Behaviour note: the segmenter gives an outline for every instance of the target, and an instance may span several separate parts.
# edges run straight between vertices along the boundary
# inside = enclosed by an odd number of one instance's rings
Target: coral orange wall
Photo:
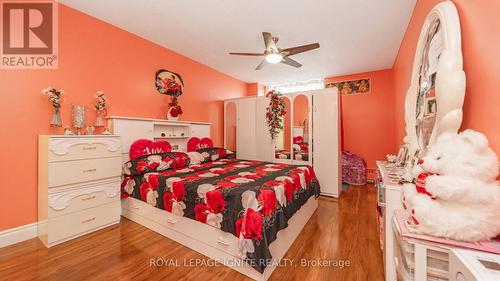
[[[369,168],[375,168],[375,161],[385,159],[385,154],[396,152],[396,145],[394,141],[394,112],[392,71],[391,69],[337,77],[333,77],[325,79],[325,83],[366,78],[371,78],[371,93],[348,96],[342,96],[343,141],[344,149],[361,156],[366,162]]]
[[[247,86],[247,96],[263,96],[265,93],[266,88],[265,86],[258,83],[248,83]]]
[[[457,8],[461,26],[462,46],[464,69],[467,81],[462,129],[471,128],[486,134],[493,149],[500,155],[500,132],[498,124],[500,117],[500,95],[497,89],[500,84],[500,60],[498,56],[500,48],[500,38],[499,34],[500,22],[498,15],[500,8],[500,1],[482,1],[454,0],[453,2]],[[394,74],[395,100],[395,142],[400,143],[405,135],[404,116],[404,101],[410,79],[414,55],[420,31],[426,16],[434,6],[443,1],[435,0],[418,0],[393,68]]]
[[[0,140],[1,154],[0,169],[2,176],[0,203],[0,231],[9,228],[31,223],[37,221],[37,138],[39,134],[61,134],[63,129],[50,129],[49,125],[52,109],[47,99],[39,92],[48,85],[65,90],[62,111],[63,124],[70,124],[70,104],[84,104],[88,106],[88,123],[93,123],[95,113],[90,109],[94,102],[93,96],[98,89],[104,91],[110,102],[110,115],[119,115],[158,118],[164,118],[166,113],[167,97],[157,93],[154,86],[154,72],[160,68],[166,68],[181,74],[185,83],[185,94],[179,99],[184,111],[181,120],[203,121],[212,122],[212,135],[217,145],[223,145],[223,98],[246,96],[246,84],[190,59],[91,17],[64,6],[60,4],[59,15],[59,70],[0,70],[0,89],[2,101],[0,105],[0,128],[4,132]]]

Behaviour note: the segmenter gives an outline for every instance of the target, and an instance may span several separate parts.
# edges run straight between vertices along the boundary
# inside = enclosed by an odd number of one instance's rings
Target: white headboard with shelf
[[[128,160],[128,155],[131,144],[138,139],[163,140],[170,142],[173,151],[178,151],[187,152],[187,142],[190,137],[211,137],[211,123],[183,121],[175,121],[158,119],[140,118],[117,116],[112,116],[107,118],[108,122],[108,127],[114,135],[121,135],[122,143],[122,153],[124,162]]]

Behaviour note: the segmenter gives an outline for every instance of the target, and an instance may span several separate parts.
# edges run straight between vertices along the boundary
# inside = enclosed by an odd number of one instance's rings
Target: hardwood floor
[[[196,252],[122,217],[122,222],[118,225],[79,238],[48,249],[37,239],[33,239],[0,249],[0,280],[205,280],[251,280],[243,275],[224,266],[208,266],[190,267],[185,265],[184,261],[202,261],[210,263],[209,259]],[[318,209],[307,224],[284,258],[288,260],[285,266],[278,267],[269,280],[383,280],[383,263],[378,238],[375,213],[376,191],[373,186],[353,186],[337,200],[321,197]],[[151,259],[162,259],[171,262],[177,261],[180,266],[150,266]],[[348,261],[350,266],[338,267],[318,266],[318,260],[332,264],[338,260]],[[303,260],[308,261],[312,266],[303,266]]]

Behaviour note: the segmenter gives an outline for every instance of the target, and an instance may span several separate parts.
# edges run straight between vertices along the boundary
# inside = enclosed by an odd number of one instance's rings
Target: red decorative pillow
[[[303,143],[303,137],[301,136],[297,136],[299,137],[293,137],[293,142],[294,144],[298,144]]]
[[[129,155],[131,161],[139,157],[155,154],[162,153],[171,152],[171,146],[169,142],[165,141],[153,141],[146,139],[140,139],[131,144]]]
[[[201,138],[195,137],[193,137],[188,140],[187,147],[188,152],[195,151],[201,149],[208,148],[212,148],[213,146],[213,141],[209,138],[205,137],[200,139]]]

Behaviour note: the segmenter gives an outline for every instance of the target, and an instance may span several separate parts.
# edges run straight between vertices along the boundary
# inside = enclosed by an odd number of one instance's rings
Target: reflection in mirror
[[[436,76],[438,66],[439,58],[444,47],[443,37],[441,33],[440,23],[439,19],[435,19],[428,28],[425,40],[425,44],[422,55],[420,68],[416,107],[416,132],[418,144],[421,149],[425,150],[428,145],[436,123],[436,119],[437,107],[435,90]]]
[[[230,150],[232,151],[236,151],[236,128],[237,124],[236,119],[236,105],[234,102],[230,102],[226,104],[225,125],[226,123],[225,132],[225,136],[226,146],[225,148]]]
[[[309,117],[308,98],[304,95],[299,95],[294,98],[293,104],[293,140],[293,159],[296,160],[309,161],[309,146],[308,142],[309,138]]]
[[[285,113],[283,117],[283,124],[284,130],[280,131],[275,140],[275,159],[291,159],[291,148],[290,150],[291,143],[290,138],[291,134],[290,132],[291,128],[290,107],[290,98],[283,96],[281,98],[285,104]]]

